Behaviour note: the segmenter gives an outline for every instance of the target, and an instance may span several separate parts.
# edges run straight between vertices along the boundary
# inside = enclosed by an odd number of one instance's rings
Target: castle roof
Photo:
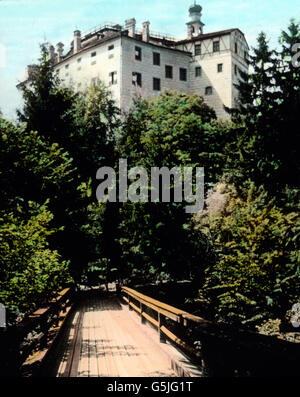
[[[244,36],[244,34],[240,29],[236,28],[231,28],[233,29],[230,29],[219,31],[209,33],[201,34],[200,35],[185,39],[177,41],[176,45],[177,44],[184,44],[190,42],[198,41],[207,39],[212,38],[212,39],[217,37],[224,36],[228,34],[230,34],[235,31],[237,31]]]

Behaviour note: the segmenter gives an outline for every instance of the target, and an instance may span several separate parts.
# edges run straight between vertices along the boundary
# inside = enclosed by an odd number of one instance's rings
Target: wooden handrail
[[[6,362],[6,370],[8,375],[12,374],[14,375],[18,373],[26,360],[37,347],[42,351],[46,348],[48,341],[49,331],[53,326],[55,329],[60,320],[61,315],[67,311],[67,304],[70,303],[72,290],[67,288],[57,293],[56,297],[50,300],[47,305],[36,310],[25,318],[23,321],[6,329],[1,342],[2,356],[0,362],[1,367],[3,360]],[[19,347],[23,342],[29,333],[34,331],[38,335],[32,339],[25,347],[21,349]]]
[[[131,296],[149,303],[159,308],[179,316],[180,315],[184,313],[185,312],[181,310],[167,304],[161,302],[150,297],[140,293],[130,288],[126,287],[122,287],[122,290],[126,292]]]
[[[130,288],[122,286],[121,290],[147,306],[152,309],[156,310],[161,313],[167,316],[167,312],[176,316],[183,319],[193,322],[203,324],[212,325],[213,323],[198,316],[193,315],[187,312],[164,303],[154,299],[150,297],[140,293]]]
[[[188,326],[188,322],[192,322],[205,327],[213,324],[213,323],[202,318],[191,314],[167,304],[154,299],[128,287],[122,286],[121,292],[128,297],[123,297],[128,304],[130,309],[132,309],[140,315],[142,323],[146,320],[156,327],[158,329],[159,339],[161,342],[165,342],[165,337],[167,337],[178,346],[190,353],[197,354],[196,350],[169,330],[166,327],[164,319],[169,318],[178,323],[184,326]],[[158,314],[158,321],[145,312],[145,308],[153,310]],[[141,307],[138,307],[135,303],[131,302],[130,297],[139,302]]]

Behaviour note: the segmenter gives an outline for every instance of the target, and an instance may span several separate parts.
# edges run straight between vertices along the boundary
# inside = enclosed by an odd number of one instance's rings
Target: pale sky
[[[169,34],[175,37],[182,38],[186,36],[186,23],[188,19],[188,9],[193,1],[189,0],[23,0],[0,0],[0,109],[7,117],[14,118],[16,108],[20,107],[22,102],[20,95],[15,87],[18,82],[23,79],[26,65],[36,63],[39,56],[39,44],[46,39],[54,45],[61,40],[65,45],[65,50],[68,50],[75,29],[87,31],[106,22],[124,24],[125,19],[136,17],[138,28],[141,28],[142,22],[147,20],[151,22],[150,30]],[[256,37],[262,30],[266,32],[271,41],[275,46],[281,30],[286,28],[291,18],[300,19],[300,0],[198,0],[197,2],[203,7],[202,20],[205,24],[204,33],[233,28],[238,28],[243,31],[250,46],[255,45]]]

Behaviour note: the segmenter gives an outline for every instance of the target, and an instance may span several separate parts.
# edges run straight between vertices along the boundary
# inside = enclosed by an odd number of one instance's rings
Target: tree
[[[53,218],[46,205],[39,205],[33,202],[28,202],[23,205],[18,205],[13,209],[9,211],[0,210],[0,301],[4,303],[8,313],[8,320],[11,324],[18,315],[26,313],[41,305],[46,302],[65,285],[73,280],[69,276],[68,263],[62,260],[57,251],[49,249],[48,237],[56,231],[49,226]]]
[[[250,66],[252,70],[249,75],[241,73],[241,80],[239,86],[239,105],[234,114],[234,121],[239,124],[244,123],[244,128],[237,130],[236,161],[236,166],[240,171],[241,181],[251,178],[258,185],[263,184],[270,194],[284,200],[286,196],[282,193],[286,187],[293,189],[298,187],[296,175],[299,171],[299,157],[297,151],[299,136],[299,128],[294,128],[297,124],[297,110],[300,104],[299,83],[300,68],[296,68],[291,61],[293,45],[299,41],[299,25],[292,21],[287,32],[282,32],[280,41],[281,45],[281,51],[270,50],[265,34],[261,33],[258,38],[258,46],[254,50],[254,55],[250,57]]]
[[[285,314],[299,298],[300,277],[299,256],[300,218],[298,213],[294,212],[285,213],[275,205],[274,200],[269,200],[267,194],[263,188],[258,188],[251,182],[247,193],[241,196],[233,185],[217,185],[213,193],[207,200],[207,211],[199,215],[196,223],[196,227],[206,231],[216,255],[215,263],[206,268],[206,278],[204,283],[199,286],[201,299],[218,320],[235,324],[246,324],[252,326],[270,318],[284,318]]]
[[[67,153],[56,144],[49,145],[39,136],[37,132],[27,131],[0,117],[0,185],[2,193],[0,213],[0,299],[8,310],[9,321],[13,322],[20,313],[25,313],[46,301],[64,285],[71,280],[69,273],[69,263],[61,258],[60,254],[52,247],[51,240],[57,232],[54,226],[54,215],[49,211],[50,201],[47,197],[51,197],[52,204],[62,195],[62,191],[72,184],[75,171],[72,162]],[[61,227],[64,223],[59,224],[59,219],[55,223]]]
[[[36,131],[50,143],[58,143],[63,147],[67,149],[68,137],[72,131],[73,120],[72,109],[77,97],[71,90],[61,85],[60,81],[54,73],[53,68],[52,61],[49,55],[49,45],[45,43],[41,45],[41,57],[37,68],[38,72],[34,74],[29,82],[29,86],[23,87],[22,92],[24,103],[23,109],[17,111],[19,121],[25,124],[27,131]]]
[[[73,175],[72,184],[63,186],[60,195],[49,203],[49,208],[54,214],[54,226],[64,225],[64,229],[60,231],[52,237],[53,246],[66,258],[71,260],[73,276],[79,281],[81,272],[90,260],[94,261],[99,249],[99,242],[95,243],[95,239],[87,232],[90,226],[90,220],[95,223],[95,219],[90,210],[95,196],[93,192],[96,186],[96,171],[100,166],[114,164],[114,134],[119,125],[119,113],[110,94],[102,84],[94,84],[84,93],[76,94],[70,89],[66,88],[59,79],[55,77],[47,45],[42,45],[41,50],[41,57],[38,72],[33,76],[30,86],[23,91],[24,105],[23,110],[18,112],[19,120],[23,122],[27,131],[34,129],[38,131],[41,137],[50,145],[56,143],[65,149],[69,154],[76,169],[76,175]]]
[[[193,167],[205,165],[207,170],[206,181],[210,182],[215,181],[225,162],[222,151],[222,142],[228,129],[228,123],[220,123],[215,120],[216,116],[213,110],[209,108],[199,96],[167,91],[153,100],[138,99],[125,121],[122,133],[118,143],[119,157],[128,159],[128,167],[142,166],[147,170],[149,176],[151,167],[168,167],[168,168],[188,166]],[[119,241],[121,254],[121,276],[130,278],[132,283],[152,280],[194,278],[201,277],[201,263],[202,241],[198,234],[198,240],[189,226],[189,218],[185,212],[184,203],[126,203],[120,207]]]

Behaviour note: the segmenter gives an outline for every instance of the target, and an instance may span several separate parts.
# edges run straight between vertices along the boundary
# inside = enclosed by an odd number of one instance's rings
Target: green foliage
[[[38,66],[39,70],[31,80],[29,87],[24,87],[22,93],[24,101],[24,105],[22,110],[17,111],[19,120],[25,124],[27,131],[36,131],[49,142],[54,143],[59,143],[62,147],[67,148],[66,144],[68,143],[67,138],[71,131],[71,126],[73,121],[72,108],[76,100],[77,95],[70,90],[60,85],[60,82],[54,74],[52,66],[52,62],[49,56],[49,45],[46,43],[41,45],[41,55],[40,62]]]
[[[67,259],[70,259],[70,272],[77,281],[85,280],[90,285],[125,278],[133,283],[189,278],[200,291],[200,308],[222,321],[240,324],[258,324],[270,318],[281,317],[299,298],[299,202],[300,192],[298,178],[300,168],[298,150],[299,128],[295,128],[300,106],[300,69],[291,64],[291,48],[300,40],[299,25],[293,20],[287,31],[282,32],[279,51],[270,49],[265,33],[260,35],[250,63],[252,72],[248,75],[241,73],[239,108],[233,111],[233,121],[219,121],[200,96],[168,91],[151,100],[137,98],[133,107],[122,121],[110,93],[101,83],[93,85],[84,93],[78,94],[67,88],[54,76],[47,45],[43,45],[39,69],[30,86],[24,90],[24,108],[17,114],[22,125],[17,126],[0,117],[0,186],[2,193],[0,212],[0,298],[12,312],[26,311],[46,299],[69,279]],[[183,203],[149,203],[99,204],[95,202],[96,170],[103,166],[113,166],[117,169],[119,158],[127,158],[129,168],[141,165],[149,172],[151,167],[205,167],[205,186],[216,190],[208,199],[206,212],[196,217],[196,226],[186,214]]]
[[[300,297],[300,273],[299,256],[300,218],[299,213],[290,212],[286,214],[274,204],[274,200],[269,200],[267,194],[262,188],[258,189],[251,183],[245,196],[240,196],[234,186],[226,186],[223,190],[224,207],[214,212],[209,206],[207,211],[198,217],[198,227],[205,228],[217,254],[217,259],[214,265],[206,269],[206,280],[201,289],[201,295],[208,298],[217,317],[227,322],[240,323],[255,323],[274,316],[283,317],[285,313]]]
[[[1,202],[1,208],[8,208],[23,199],[44,202],[49,196],[54,201],[63,193],[62,190],[72,183],[75,171],[72,160],[64,150],[56,144],[47,144],[38,133],[33,131],[27,131],[23,128],[16,127],[13,123],[6,120],[0,116],[0,188],[2,193]]]
[[[53,225],[59,226],[61,233],[63,224],[61,219],[54,220],[54,215],[48,208],[54,206],[73,182],[75,174],[73,163],[67,152],[57,144],[48,142],[36,132],[15,125],[0,116],[0,184],[2,195],[0,211],[0,299],[8,309],[9,319],[12,323],[17,315],[26,312],[43,303],[66,283],[71,281],[69,274],[69,264],[64,260],[53,247],[52,240],[58,232]]]
[[[90,86],[87,90],[79,94],[72,109],[74,119],[72,132],[68,136],[68,142],[65,146],[72,155],[80,173],[86,179],[93,177],[99,167],[113,165],[114,163],[114,145],[116,132],[120,126],[119,110],[116,106],[111,94],[101,82]]]
[[[118,145],[119,157],[127,158],[129,167],[140,165],[147,169],[149,174],[151,166],[162,167],[205,166],[208,171],[207,181],[216,180],[218,171],[221,175],[221,164],[225,162],[222,152],[222,143],[229,128],[229,124],[215,121],[215,112],[205,104],[199,96],[167,91],[158,97],[152,100],[137,99],[134,107],[126,119]],[[119,237],[118,238],[121,256],[121,271],[122,277],[129,277],[132,282],[143,282],[152,280],[194,278],[200,277],[201,271],[202,244],[206,245],[201,238],[192,237],[193,233],[190,227],[183,203],[126,203],[120,209]],[[213,163],[216,167],[213,173]]]
[[[4,303],[10,314],[17,314],[26,312],[48,300],[53,294],[61,289],[63,285],[71,280],[68,274],[68,262],[62,261],[58,252],[50,249],[48,242],[48,237],[56,231],[48,227],[54,216],[49,211],[46,204],[40,205],[32,202],[28,202],[26,207],[19,205],[10,211],[0,211],[0,301]]]
[[[251,74],[247,75],[241,72],[241,81],[238,87],[239,91],[239,106],[236,110],[234,120],[245,125],[237,132],[236,145],[231,146],[232,154],[236,157],[235,168],[240,170],[240,182],[249,178],[259,185],[263,185],[270,194],[284,200],[283,190],[287,187],[291,189],[299,188],[298,175],[300,171],[300,167],[298,151],[298,143],[300,139],[298,124],[298,113],[300,106],[300,69],[292,65],[291,58],[294,54],[292,50],[294,44],[299,43],[300,37],[300,31],[299,24],[292,20],[287,31],[282,32],[279,51],[271,50],[264,32],[259,35],[257,48],[254,49],[254,55],[250,57]]]
[[[205,183],[215,183],[222,174],[223,168],[226,163],[226,158],[224,152],[224,146],[232,136],[231,130],[232,126],[230,122],[219,121],[215,120],[215,112],[205,104],[200,96],[169,91],[165,91],[162,95],[152,100],[137,99],[134,107],[126,119],[122,134],[118,143],[120,155],[128,159],[130,166],[142,165],[147,169],[153,166],[166,166],[170,168],[177,166],[205,166]]]
[[[37,130],[40,136],[49,146],[58,145],[64,148],[75,169],[69,184],[59,183],[60,189],[57,195],[53,199],[53,193],[49,192],[45,198],[51,197],[50,208],[54,215],[53,223],[57,227],[63,225],[64,229],[55,234],[51,239],[52,245],[61,253],[63,257],[71,260],[71,270],[74,277],[78,280],[83,269],[89,261],[95,261],[99,252],[99,242],[92,238],[88,231],[90,227],[102,229],[102,218],[97,221],[91,211],[91,205],[95,200],[96,172],[99,167],[114,164],[114,134],[120,125],[119,112],[106,88],[101,84],[93,85],[85,92],[77,94],[64,86],[54,74],[47,44],[41,46],[42,53],[38,72],[32,80],[30,87],[26,88],[23,93],[24,101],[23,109],[18,112],[19,120],[25,123],[25,131]]]

